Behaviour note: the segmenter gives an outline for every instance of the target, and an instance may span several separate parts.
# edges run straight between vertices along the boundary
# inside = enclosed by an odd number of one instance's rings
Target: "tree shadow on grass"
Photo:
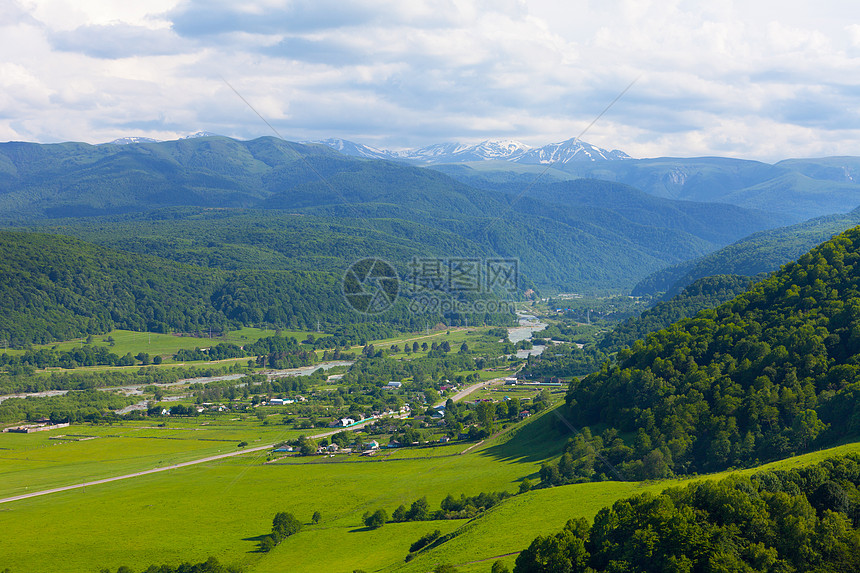
[[[243,538],[242,541],[247,541],[256,543],[256,547],[253,549],[247,551],[247,553],[252,554],[258,554],[267,553],[262,548],[262,540],[269,536],[268,533],[256,536]]]
[[[379,528],[368,527],[367,526],[363,527],[354,529],[347,531],[350,533],[356,533],[372,531]]]
[[[573,433],[560,422],[555,412],[551,410],[544,413],[533,421],[521,421],[516,429],[512,430],[512,436],[504,442],[480,450],[477,454],[490,457],[500,461],[524,463],[537,463],[560,455],[568,438],[573,437]],[[559,415],[564,413],[558,410]]]

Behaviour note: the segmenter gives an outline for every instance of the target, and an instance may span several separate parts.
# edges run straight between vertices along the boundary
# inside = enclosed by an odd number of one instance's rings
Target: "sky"
[[[129,135],[168,140],[201,130],[247,140],[276,133],[290,141],[342,138],[386,149],[412,148],[442,142],[473,143],[488,139],[512,139],[537,146],[577,137],[603,148],[622,150],[635,157],[723,155],[771,162],[790,157],[860,155],[860,4],[836,0],[799,1],[497,0],[151,0],[136,2],[93,0],[0,0],[0,141],[101,143]]]

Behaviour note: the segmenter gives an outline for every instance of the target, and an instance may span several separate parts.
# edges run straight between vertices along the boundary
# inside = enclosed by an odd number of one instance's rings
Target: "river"
[[[546,328],[547,324],[539,321],[535,316],[523,313],[518,313],[519,326],[508,328],[510,342],[515,344],[524,340],[530,340],[536,332],[540,332]],[[535,345],[531,350],[518,350],[516,354],[518,358],[524,359],[531,355],[535,356],[541,354],[546,347],[542,345]]]

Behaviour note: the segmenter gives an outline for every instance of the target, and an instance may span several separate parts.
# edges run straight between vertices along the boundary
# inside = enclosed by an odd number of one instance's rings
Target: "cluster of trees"
[[[140,572],[143,573],[241,573],[241,569],[236,566],[225,566],[220,564],[216,558],[211,557],[206,561],[193,564],[189,562],[184,563],[177,566],[172,566],[164,564],[160,566],[152,565]],[[132,569],[127,566],[120,566],[115,573],[134,573]],[[113,573],[107,568],[103,568],[99,573]]]
[[[302,524],[292,513],[286,512],[279,512],[274,515],[271,533],[265,536],[260,542],[260,550],[263,552],[269,552],[286,538],[297,533],[301,530]]]
[[[90,422],[99,422],[106,418],[112,417],[112,410],[120,409],[134,403],[138,399],[110,392],[94,390],[72,391],[64,395],[54,396],[22,398],[10,398],[3,400],[0,404],[0,422],[5,423],[23,421],[31,421],[43,418],[50,418],[52,423],[85,421]]]
[[[454,519],[469,519],[490,508],[513,495],[505,491],[498,492],[483,492],[474,496],[466,496],[462,493],[458,499],[449,493],[442,501],[438,510],[431,511],[426,496],[417,499],[408,507],[402,503],[391,515],[391,521],[397,523],[415,521]],[[364,516],[364,524],[370,527],[379,527],[388,521],[388,513],[381,509],[374,512],[367,512]],[[370,525],[367,519],[373,519],[376,525]],[[381,516],[385,518],[380,520]]]
[[[193,350],[181,349],[173,356],[177,361],[220,360],[233,358],[256,357],[257,366],[281,369],[305,366],[312,364],[316,359],[316,354],[299,344],[294,337],[276,335],[262,338],[243,347],[230,343],[220,343],[207,349],[196,348]]]
[[[676,322],[693,316],[701,310],[713,308],[732,299],[748,290],[754,279],[738,275],[717,275],[700,279],[689,285],[684,290],[667,301],[660,302],[637,317],[632,317],[605,334],[597,344],[598,348],[608,354],[632,345],[637,340],[644,339],[647,334],[667,327]]]
[[[601,572],[633,571],[652,572],[675,571],[751,571],[773,572],[802,571],[838,572],[860,570],[860,456],[854,454],[800,469],[761,472],[750,478],[734,475],[717,482],[705,480],[680,488],[669,489],[658,495],[644,494],[619,501],[599,511],[592,525],[583,519],[570,520],[561,532],[536,538],[517,558],[514,573]]]
[[[66,351],[62,351],[46,348],[38,350],[28,350],[22,354],[16,355],[5,353],[0,354],[0,367],[4,367],[10,375],[32,374],[35,369],[42,369],[50,367],[59,367],[69,369],[85,366],[120,366],[147,365],[151,362],[158,364],[162,361],[160,356],[151,357],[146,353],[140,353],[134,357],[130,352],[122,356],[112,353],[109,348],[101,346],[92,346],[88,344]]]
[[[594,447],[627,479],[635,479],[646,465],[661,473],[688,473],[718,470],[781,457],[831,443],[839,437],[860,432],[859,367],[860,342],[860,229],[854,229],[832,239],[756,285],[734,300],[658,331],[617,354],[617,365],[604,364],[601,370],[581,380],[572,379],[566,398],[566,416],[578,426],[602,425],[616,432]],[[636,443],[620,438],[624,434],[635,436]]]
[[[78,390],[92,388],[113,387],[133,384],[144,385],[175,382],[182,379],[213,376],[247,371],[247,365],[235,363],[224,366],[189,366],[166,369],[152,366],[132,370],[89,372],[57,372],[30,374],[25,373],[12,375],[0,373],[0,394],[29,393],[51,390]]]
[[[526,365],[522,368],[521,373],[523,377],[532,379],[543,378],[582,376],[596,371],[608,359],[608,355],[599,348],[592,344],[581,348],[575,344],[558,344],[549,348],[540,355],[528,357]]]

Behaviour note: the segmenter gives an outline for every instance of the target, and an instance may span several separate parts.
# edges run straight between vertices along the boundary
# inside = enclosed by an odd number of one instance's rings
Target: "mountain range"
[[[311,142],[326,145],[345,155],[370,159],[396,160],[425,165],[487,161],[504,161],[531,165],[562,164],[574,162],[618,161],[632,158],[622,151],[616,150],[609,151],[595,146],[576,138],[535,148],[514,140],[486,140],[476,144],[468,145],[457,143],[440,143],[420,148],[395,151],[381,149],[341,139],[334,138]]]
[[[784,216],[734,206],[658,198],[626,185],[586,179],[540,182],[522,199],[506,191],[471,186],[437,171],[397,162],[360,159],[341,154],[326,146],[291,143],[272,137],[240,142],[226,137],[199,137],[168,142],[116,145],[0,143],[0,219],[8,225],[72,235],[94,243],[199,265],[228,269],[269,269],[344,272],[352,262],[368,256],[383,257],[405,271],[413,257],[513,258],[519,260],[524,287],[581,292],[625,291],[645,276],[664,267],[698,257],[757,231],[787,224]]]

